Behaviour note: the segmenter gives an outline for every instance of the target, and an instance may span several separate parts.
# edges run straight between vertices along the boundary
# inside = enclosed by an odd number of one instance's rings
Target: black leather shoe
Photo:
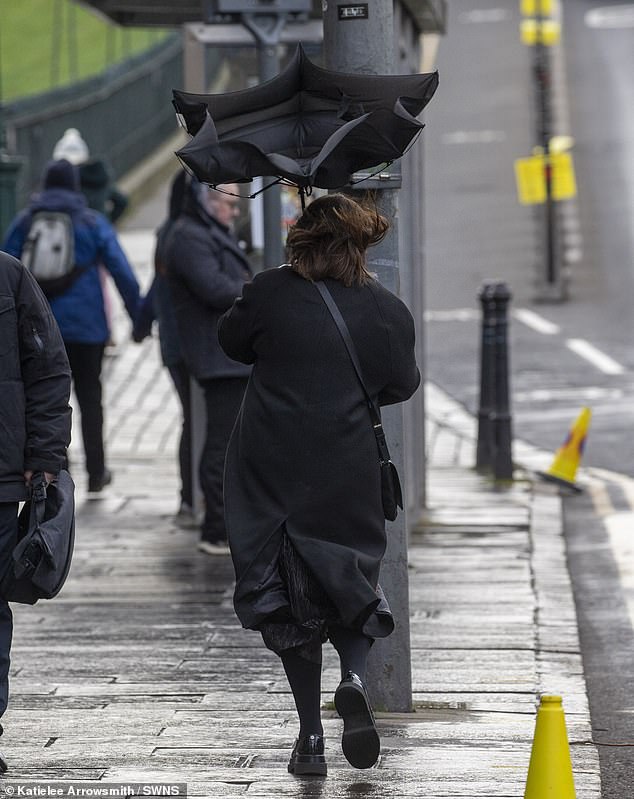
[[[310,735],[296,739],[288,765],[288,773],[296,775],[316,775],[325,776],[327,773],[327,766],[324,753],[324,739],[322,735]]]
[[[112,482],[112,473],[109,469],[105,469],[101,475],[90,475],[88,483],[88,491],[92,493],[99,492]]]
[[[348,671],[336,690],[334,698],[335,706],[344,723],[344,731],[342,737],[342,748],[344,755],[350,764],[356,768],[363,769],[370,768],[377,762],[380,752],[380,741],[375,725],[375,721],[364,684],[354,672]]]

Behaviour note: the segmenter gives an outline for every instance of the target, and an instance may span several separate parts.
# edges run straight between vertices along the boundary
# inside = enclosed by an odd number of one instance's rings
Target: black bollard
[[[478,414],[478,437],[476,455],[476,468],[480,471],[491,471],[496,480],[509,480],[513,478],[511,417],[509,400],[508,337],[508,305],[512,295],[504,282],[486,282],[478,293],[483,312],[482,325],[480,403]]]
[[[482,308],[480,375],[480,397],[478,415],[478,433],[476,455],[476,470],[487,473],[492,468],[494,445],[492,418],[495,400],[495,372],[496,368],[495,345],[496,338],[495,328],[494,302],[493,297],[496,283],[486,281],[481,288],[478,295]]]
[[[495,321],[495,399],[493,425],[494,429],[494,444],[493,473],[496,480],[510,480],[513,476],[511,419],[509,396],[509,357],[508,334],[508,307],[512,294],[505,283],[498,283],[494,289]]]

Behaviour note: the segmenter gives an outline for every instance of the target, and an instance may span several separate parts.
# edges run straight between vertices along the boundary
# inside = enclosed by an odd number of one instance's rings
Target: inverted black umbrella
[[[309,60],[300,45],[286,68],[274,79],[249,89],[221,94],[194,94],[175,90],[173,103],[192,139],[176,153],[183,163],[200,180],[213,186],[224,183],[245,182],[257,177],[271,176],[298,187],[301,194],[312,187],[334,189],[347,185],[355,172],[395,160],[402,155],[423,126],[416,118],[432,97],[438,84],[438,73],[392,76],[360,75],[335,72],[318,67]]]

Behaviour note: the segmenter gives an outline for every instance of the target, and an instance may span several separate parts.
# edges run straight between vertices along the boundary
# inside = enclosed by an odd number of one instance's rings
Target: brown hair
[[[375,209],[368,209],[344,194],[331,194],[317,199],[310,203],[296,224],[290,229],[287,239],[287,252],[291,267],[306,279],[314,281],[328,277],[338,280],[348,286],[365,284],[372,278],[366,267],[366,250],[383,239],[389,228],[389,222]]]

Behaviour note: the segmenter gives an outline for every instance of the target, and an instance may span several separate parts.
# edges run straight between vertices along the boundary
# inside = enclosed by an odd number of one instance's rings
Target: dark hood
[[[65,212],[73,215],[83,212],[87,207],[86,200],[82,193],[66,189],[58,188],[51,188],[44,190],[37,195],[32,202],[30,208],[33,213],[41,210]]]
[[[110,182],[110,176],[107,168],[105,164],[102,160],[91,160],[79,166],[80,181],[82,188],[95,189],[100,189],[106,187]]]

